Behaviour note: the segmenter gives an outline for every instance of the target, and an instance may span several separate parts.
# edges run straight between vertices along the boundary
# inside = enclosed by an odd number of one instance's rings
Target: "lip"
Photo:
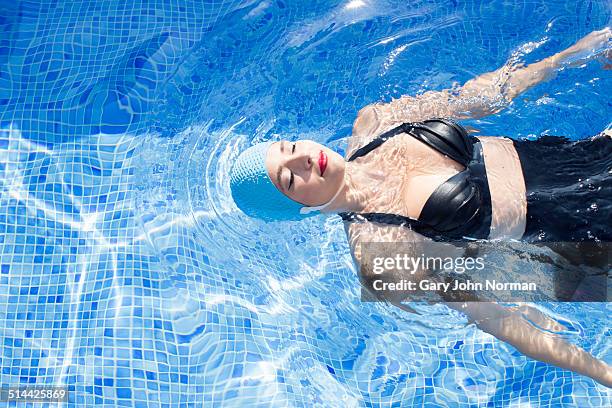
[[[320,171],[320,175],[323,176],[327,166],[328,159],[326,155],[323,151],[320,151],[318,162],[319,167]]]

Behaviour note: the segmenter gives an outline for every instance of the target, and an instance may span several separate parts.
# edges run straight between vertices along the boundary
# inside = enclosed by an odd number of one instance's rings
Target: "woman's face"
[[[293,200],[308,206],[315,206],[323,204],[330,200],[342,185],[345,168],[345,162],[339,154],[320,144],[309,140],[300,140],[296,142],[281,141],[272,144],[267,152],[266,163],[267,172],[276,187],[287,196]]]

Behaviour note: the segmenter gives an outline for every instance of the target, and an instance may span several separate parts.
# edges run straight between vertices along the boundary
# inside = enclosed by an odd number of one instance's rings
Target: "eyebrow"
[[[280,188],[284,191],[286,189],[284,187],[281,183],[281,179],[282,167],[279,165],[276,176],[277,182]],[[284,140],[281,140],[280,143],[280,151],[283,152],[284,150]]]

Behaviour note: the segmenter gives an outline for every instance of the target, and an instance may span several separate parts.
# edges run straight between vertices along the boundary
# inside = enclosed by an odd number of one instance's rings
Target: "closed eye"
[[[290,178],[289,183],[288,190],[290,190],[292,185],[294,184],[294,175],[292,171],[290,174]],[[292,155],[295,151],[296,147],[296,143],[293,143],[292,148],[291,154],[292,152]]]

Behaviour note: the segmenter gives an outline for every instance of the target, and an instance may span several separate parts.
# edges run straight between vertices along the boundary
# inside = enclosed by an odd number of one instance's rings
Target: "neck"
[[[358,163],[352,162],[347,162],[345,166],[345,173],[342,187],[340,192],[336,198],[322,211],[327,213],[336,212],[361,212],[374,195],[375,189],[381,182],[380,178],[375,174]]]

